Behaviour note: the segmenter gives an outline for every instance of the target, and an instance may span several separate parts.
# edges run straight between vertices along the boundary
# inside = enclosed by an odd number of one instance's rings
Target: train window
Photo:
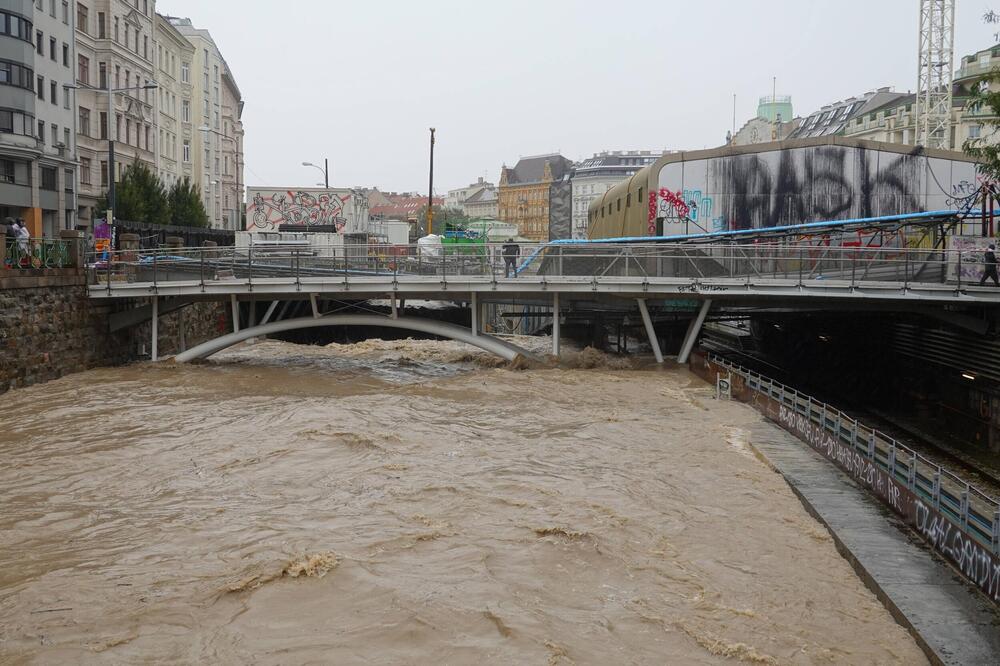
[[[631,205],[631,193],[628,193],[626,199],[626,208],[630,207]]]
[[[640,205],[643,200],[643,188],[640,187],[638,191],[638,201]]]
[[[617,200],[617,212],[620,212],[621,210],[621,200],[619,197]]]

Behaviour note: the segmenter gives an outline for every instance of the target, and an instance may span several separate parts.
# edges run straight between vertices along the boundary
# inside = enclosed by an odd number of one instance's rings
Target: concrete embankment
[[[110,333],[108,317],[115,311],[136,307],[140,303],[126,302],[112,304],[96,302],[88,298],[85,273],[80,269],[0,270],[0,392],[52,380],[68,374],[98,367],[119,365],[142,357],[150,345],[150,323],[115,333]],[[159,328],[160,350],[163,355],[175,352],[182,340],[190,345],[215,336],[227,325],[225,308],[215,303],[198,303],[161,317]]]

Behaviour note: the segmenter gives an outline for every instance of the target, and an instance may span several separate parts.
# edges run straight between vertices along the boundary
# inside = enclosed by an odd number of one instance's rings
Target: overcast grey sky
[[[467,0],[157,0],[159,13],[190,17],[198,27],[209,29],[234,72],[245,101],[247,185],[314,186],[323,177],[300,163],[330,159],[331,185],[427,191],[428,127],[436,127],[435,191],[441,193],[484,176],[496,183],[502,163],[513,165],[519,156],[558,151],[575,161],[605,149],[697,149],[720,145],[732,123],[733,94],[737,94],[737,125],[755,115],[758,96],[770,94],[774,75],[778,94],[792,95],[796,115],[805,115],[825,104],[886,85],[904,92],[916,88],[918,0],[631,0],[624,2],[581,0],[507,0],[481,3]],[[995,30],[981,22],[990,0],[956,0],[956,58],[993,45]]]

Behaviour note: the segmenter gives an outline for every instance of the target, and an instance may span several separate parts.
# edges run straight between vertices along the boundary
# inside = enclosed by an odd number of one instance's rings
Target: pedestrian
[[[505,278],[516,277],[517,273],[517,269],[516,265],[520,254],[520,248],[518,244],[514,242],[514,238],[509,238],[502,248],[502,255],[504,260],[505,272]]]
[[[997,265],[997,258],[995,252],[996,249],[994,244],[990,244],[984,255],[984,263],[985,265],[983,275],[980,282],[980,286],[983,286],[988,278],[992,279],[995,286],[1000,287],[1000,278],[998,278]]]
[[[17,223],[18,227],[17,235],[18,241],[18,246],[21,252],[26,255],[28,251],[28,246],[30,234],[22,218],[19,218]]]

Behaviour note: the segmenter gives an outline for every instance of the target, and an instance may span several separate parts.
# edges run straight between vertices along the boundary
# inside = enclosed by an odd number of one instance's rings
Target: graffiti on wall
[[[856,147],[817,146],[735,155],[729,155],[665,164],[659,174],[658,189],[668,195],[649,204],[653,216],[662,219],[665,233],[738,230],[800,224],[804,222],[868,217],[953,208],[955,203],[973,194],[979,187],[973,162],[926,157],[919,148],[904,154]],[[689,219],[674,214],[673,201],[680,198],[689,210]],[[656,219],[649,219],[649,227],[653,229]]]
[[[338,231],[342,230],[346,222],[344,207],[351,197],[351,193],[342,194],[331,191],[316,191],[288,190],[286,191],[256,192],[247,207],[248,231],[277,231],[280,225],[286,224],[303,225],[326,225],[335,227]]]

